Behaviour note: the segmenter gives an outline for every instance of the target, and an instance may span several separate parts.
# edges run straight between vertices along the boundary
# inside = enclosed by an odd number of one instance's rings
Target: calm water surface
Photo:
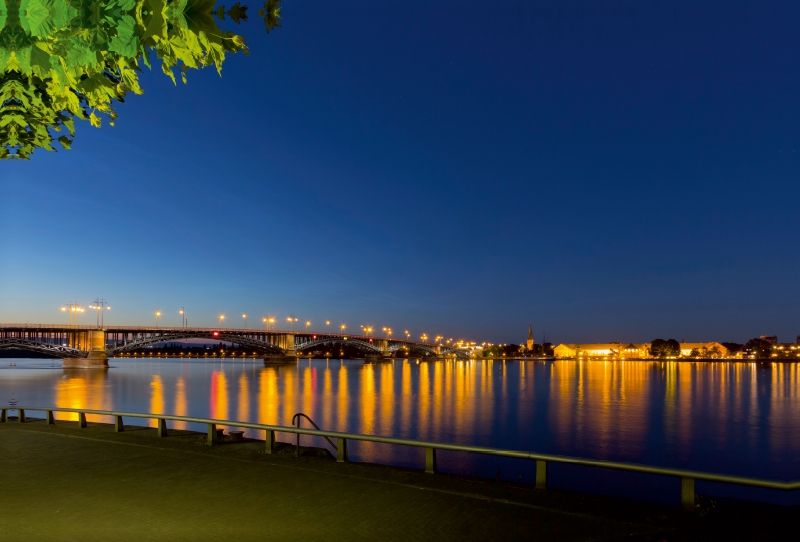
[[[20,404],[160,413],[289,425],[294,412],[305,412],[324,429],[417,439],[480,445],[780,479],[800,479],[800,404],[797,365],[728,363],[526,361],[455,361],[419,362],[410,359],[369,365],[357,360],[302,360],[295,365],[264,367],[260,360],[113,359],[111,370],[65,370],[49,360],[0,360],[0,402],[15,398]],[[576,467],[551,468],[552,484],[631,495],[632,490],[654,500],[673,501],[660,495],[671,492],[676,480],[616,474]],[[532,462],[444,452],[439,459],[442,470],[528,482],[534,479]],[[353,442],[352,459],[421,467],[423,455],[419,449]],[[756,497],[788,503],[786,495],[765,492]],[[737,490],[708,485],[705,491],[737,495]],[[196,428],[176,423],[177,428]],[[289,434],[278,437],[289,442]]]

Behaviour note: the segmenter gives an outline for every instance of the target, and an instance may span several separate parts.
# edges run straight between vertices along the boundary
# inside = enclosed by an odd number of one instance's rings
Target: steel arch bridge
[[[421,343],[408,340],[343,334],[223,328],[154,327],[142,326],[111,326],[101,329],[94,326],[70,326],[47,324],[0,324],[0,349],[11,348],[37,352],[64,359],[81,358],[105,359],[134,350],[158,344],[191,339],[228,342],[249,349],[267,358],[296,358],[300,352],[326,345],[347,345],[355,348],[367,356],[393,357],[402,349],[427,357],[438,358],[451,355],[468,359],[467,353],[451,346]]]

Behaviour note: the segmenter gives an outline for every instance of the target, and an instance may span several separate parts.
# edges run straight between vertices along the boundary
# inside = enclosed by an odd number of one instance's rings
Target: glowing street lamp
[[[68,322],[70,326],[75,325],[77,326],[77,317],[79,313],[85,312],[85,310],[82,306],[75,302],[70,302],[61,307],[61,312],[68,312]]]
[[[326,325],[326,332],[329,332],[330,330],[330,321],[328,320],[327,319],[325,323]]]
[[[182,318],[182,328],[186,328],[188,324],[188,319],[186,316],[185,310],[183,307],[179,310],[179,314],[181,314]]]
[[[340,326],[341,333],[344,334],[344,332],[346,328],[346,324],[342,323]]]
[[[366,326],[366,327],[362,325],[361,328],[362,328],[364,332],[366,337],[369,337],[370,334],[373,330],[374,329],[370,326]]]
[[[222,322],[224,321],[225,317],[225,315],[223,314],[221,314],[218,316],[219,322],[220,327],[222,327]]]
[[[387,339],[390,338],[391,338],[392,333],[392,329],[388,327],[384,327],[381,329],[385,332]]]
[[[305,322],[306,332],[310,331],[309,330],[309,327],[311,324],[310,320]]]
[[[291,316],[287,317],[287,321],[290,322],[291,326],[291,330],[293,333],[294,328],[294,324],[298,319],[293,315],[289,315]]]
[[[244,319],[245,325],[245,329],[247,329],[247,314],[243,312],[242,317]]]
[[[93,304],[89,306],[90,309],[94,309],[96,312],[96,325],[100,328],[104,327],[104,316],[105,310],[111,310],[111,308],[105,300],[96,299]]]
[[[427,334],[423,333],[421,336],[421,338],[422,342],[427,344],[427,340],[428,338]]]
[[[157,329],[158,327],[158,319],[161,315],[162,314],[160,310],[156,310],[154,314],[155,316],[155,325]]]

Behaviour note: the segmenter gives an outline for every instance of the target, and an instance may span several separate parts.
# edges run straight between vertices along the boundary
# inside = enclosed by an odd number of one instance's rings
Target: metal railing
[[[437,472],[436,450],[456,451],[532,460],[536,461],[536,489],[547,489],[547,463],[554,463],[576,465],[673,477],[681,480],[681,507],[688,512],[695,508],[695,480],[779,490],[800,490],[800,481],[778,481],[627,463],[579,458],[531,452],[499,449],[479,446],[432,442],[380,436],[346,433],[316,429],[299,428],[299,417],[302,413],[295,415],[297,426],[284,426],[161,414],[120,412],[103,410],[48,407],[8,406],[0,408],[0,423],[9,423],[8,411],[18,411],[18,423],[26,423],[26,411],[46,412],[46,424],[55,425],[54,412],[78,413],[78,427],[87,428],[86,414],[114,417],[115,432],[124,432],[123,417],[157,420],[157,436],[167,437],[167,421],[207,424],[207,444],[212,445],[218,442],[217,426],[236,427],[265,431],[265,453],[272,454],[276,451],[275,432],[289,433],[299,435],[324,437],[333,445],[331,438],[336,438],[337,462],[347,462],[347,442],[352,440],[423,448],[425,452],[425,472],[432,474]]]
[[[310,417],[303,413],[297,413],[292,417],[292,421],[291,423],[299,429],[300,427],[301,419],[304,418],[317,430],[321,430],[319,427]],[[300,433],[296,433],[296,440],[295,457],[299,456],[300,442]],[[323,436],[324,439],[333,447],[335,451],[339,452],[338,446],[331,441],[329,437]]]

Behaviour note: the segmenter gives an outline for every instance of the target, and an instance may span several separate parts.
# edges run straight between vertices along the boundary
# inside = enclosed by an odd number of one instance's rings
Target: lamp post
[[[224,321],[225,317],[225,315],[224,314],[220,314],[218,317],[219,321],[219,326],[222,327],[222,322]]]
[[[309,328],[311,324],[310,320],[305,322],[306,332],[310,331],[309,330]]]
[[[287,317],[287,321],[290,322],[291,326],[291,330],[293,333],[294,329],[294,324],[297,320],[297,318],[293,315],[289,315],[291,316]]]
[[[427,334],[424,333],[421,335],[421,339],[423,343],[427,344],[427,340],[428,338]]]
[[[325,323],[326,325],[326,332],[329,333],[330,329],[330,321],[328,320],[327,319]]]
[[[410,332],[407,330],[404,331],[404,332],[407,338],[407,340],[410,340]]]
[[[344,332],[346,328],[346,324],[342,323],[340,326],[341,333],[344,334]]]
[[[387,339],[391,338],[392,333],[392,329],[388,327],[384,327],[381,329],[385,332],[386,336]]]
[[[243,312],[242,317],[244,320],[245,325],[245,329],[247,329],[247,314]]]
[[[161,315],[162,314],[160,310],[156,310],[154,314],[155,316],[155,327],[158,328],[158,319]]]
[[[70,302],[61,307],[61,312],[68,312],[68,325],[73,327],[73,325],[77,326],[77,317],[79,313],[85,312],[85,310],[82,306],[75,302]]]
[[[104,327],[104,314],[105,310],[111,310],[111,308],[108,304],[104,299],[96,299],[93,304],[88,307],[96,311],[96,323],[97,327],[102,328]]]
[[[182,327],[185,329],[187,326],[187,320],[185,312],[185,310],[183,307],[179,310],[179,314],[181,314],[182,318]]]

